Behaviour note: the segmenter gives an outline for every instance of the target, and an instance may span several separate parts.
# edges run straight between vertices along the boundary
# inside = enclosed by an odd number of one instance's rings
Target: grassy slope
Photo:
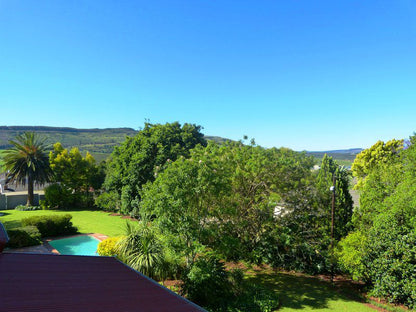
[[[116,236],[123,235],[125,231],[126,222],[132,222],[117,216],[111,216],[107,213],[99,211],[56,211],[48,210],[26,211],[4,210],[0,212],[1,213],[6,215],[0,216],[0,220],[8,230],[14,228],[21,226],[21,219],[27,217],[37,215],[70,214],[73,216],[72,222],[78,229],[80,233],[100,233],[109,236]]]
[[[127,128],[99,129],[73,129],[65,128],[43,127],[9,127],[11,128],[0,127],[0,149],[6,149],[10,147],[9,140],[14,139],[16,135],[25,131],[35,131],[40,135],[46,137],[48,143],[52,144],[59,142],[66,148],[78,147],[80,151],[84,154],[88,151],[95,157],[98,162],[107,158],[115,147],[125,140],[126,136],[133,136],[138,132],[133,129]]]

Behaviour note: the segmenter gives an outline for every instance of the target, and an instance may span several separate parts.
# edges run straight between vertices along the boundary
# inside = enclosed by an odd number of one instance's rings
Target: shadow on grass
[[[7,230],[14,229],[20,227],[21,227],[21,221],[19,220],[3,221],[0,220],[0,221],[4,226],[6,229]]]
[[[364,303],[365,301],[354,288],[344,284],[332,286],[330,282],[325,281],[310,277],[292,275],[287,273],[275,272],[269,272],[265,273],[258,273],[252,276],[249,276],[247,280],[255,283],[259,283],[274,290],[278,293],[281,303],[281,308],[304,309],[304,308],[319,309],[329,308],[328,302],[334,300],[338,300],[360,302]]]

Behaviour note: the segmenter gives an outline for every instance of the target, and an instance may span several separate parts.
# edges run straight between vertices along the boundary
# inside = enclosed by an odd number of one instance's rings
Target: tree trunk
[[[27,204],[25,205],[29,206],[33,206],[34,198],[34,183],[33,179],[29,174],[28,179],[28,189]]]

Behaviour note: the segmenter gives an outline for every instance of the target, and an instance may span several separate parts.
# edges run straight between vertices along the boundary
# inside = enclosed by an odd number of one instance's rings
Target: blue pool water
[[[57,250],[60,254],[65,255],[74,255],[95,256],[99,256],[96,252],[98,246],[99,240],[93,237],[87,235],[78,236],[74,237],[55,240],[49,242],[50,245]]]

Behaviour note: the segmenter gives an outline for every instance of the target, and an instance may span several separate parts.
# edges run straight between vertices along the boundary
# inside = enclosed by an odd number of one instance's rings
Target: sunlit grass
[[[73,216],[72,221],[80,233],[98,233],[110,236],[117,236],[125,234],[126,222],[133,222],[118,216],[110,216],[110,213],[99,211],[66,211],[44,210],[28,211],[4,210],[0,212],[4,216],[0,216],[0,220],[8,230],[14,228],[21,226],[21,219],[31,216],[44,215],[70,214]]]

